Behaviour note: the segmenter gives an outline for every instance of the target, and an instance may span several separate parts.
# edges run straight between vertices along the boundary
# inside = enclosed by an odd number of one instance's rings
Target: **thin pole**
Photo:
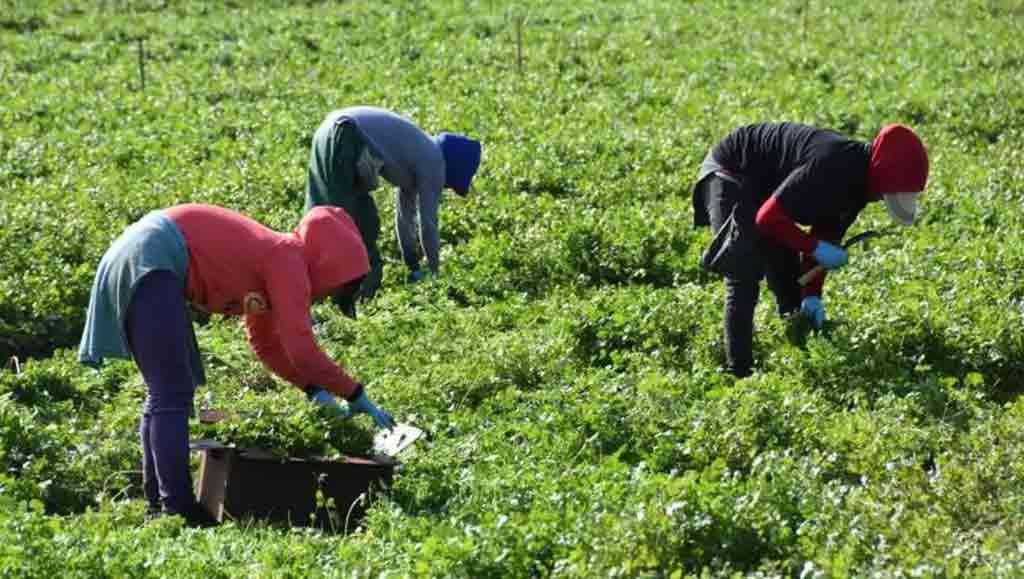
[[[144,44],[144,39],[140,37],[137,39],[138,59],[138,64],[140,80],[140,90],[145,90],[145,67]]]
[[[522,52],[522,26],[524,18],[525,17],[521,16],[516,20],[517,40],[517,70],[519,74],[521,74],[523,61]]]

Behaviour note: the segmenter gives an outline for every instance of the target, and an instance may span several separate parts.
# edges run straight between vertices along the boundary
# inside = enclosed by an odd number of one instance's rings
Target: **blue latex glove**
[[[826,318],[825,309],[820,298],[816,296],[808,296],[802,300],[800,308],[800,313],[811,321],[815,328],[819,329],[823,327]]]
[[[819,241],[813,250],[812,254],[817,263],[829,270],[833,270],[841,267],[847,263],[848,259],[848,252],[843,248],[824,241]]]
[[[308,398],[315,404],[326,407],[332,410],[341,418],[348,418],[351,414],[350,409],[339,404],[336,399],[332,394],[321,388],[317,388]]]
[[[395,427],[395,421],[389,414],[381,410],[371,402],[364,392],[359,395],[355,400],[349,402],[349,407],[352,412],[367,414],[371,416],[379,427],[389,429]]]

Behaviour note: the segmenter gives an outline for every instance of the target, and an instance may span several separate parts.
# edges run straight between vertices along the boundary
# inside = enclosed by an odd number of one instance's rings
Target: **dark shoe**
[[[805,348],[808,336],[814,328],[809,318],[797,312],[784,318],[784,322],[786,326],[786,337],[789,343],[800,348]]]
[[[186,511],[180,514],[185,518],[187,526],[194,528],[208,528],[217,526],[221,523],[215,519],[201,503],[194,501]]]
[[[157,518],[158,518],[164,514],[162,510],[158,504],[148,503],[144,516],[144,521],[147,523]]]
[[[165,516],[180,516],[184,518],[186,526],[193,528],[209,528],[219,526],[220,523],[213,517],[201,503],[193,502],[184,512],[172,512],[151,508],[147,509],[146,520],[148,522],[154,519]]]

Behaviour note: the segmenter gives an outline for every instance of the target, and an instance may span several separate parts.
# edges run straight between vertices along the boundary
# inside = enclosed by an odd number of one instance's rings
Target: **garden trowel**
[[[844,249],[848,249],[852,246],[872,238],[883,236],[883,232],[872,230],[867,230],[852,237],[841,245]],[[798,278],[798,283],[802,286],[806,285],[825,268],[821,265],[817,265],[809,270]]]
[[[394,457],[410,446],[424,434],[423,431],[411,425],[405,424],[399,424],[389,430],[383,430],[374,436],[374,453]]]

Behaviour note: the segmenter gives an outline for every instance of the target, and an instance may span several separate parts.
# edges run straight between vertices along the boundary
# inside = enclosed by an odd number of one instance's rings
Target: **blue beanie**
[[[481,146],[479,142],[462,135],[443,132],[435,136],[435,141],[439,147],[445,160],[445,185],[460,195],[467,195],[473,178],[479,166],[481,159]]]

